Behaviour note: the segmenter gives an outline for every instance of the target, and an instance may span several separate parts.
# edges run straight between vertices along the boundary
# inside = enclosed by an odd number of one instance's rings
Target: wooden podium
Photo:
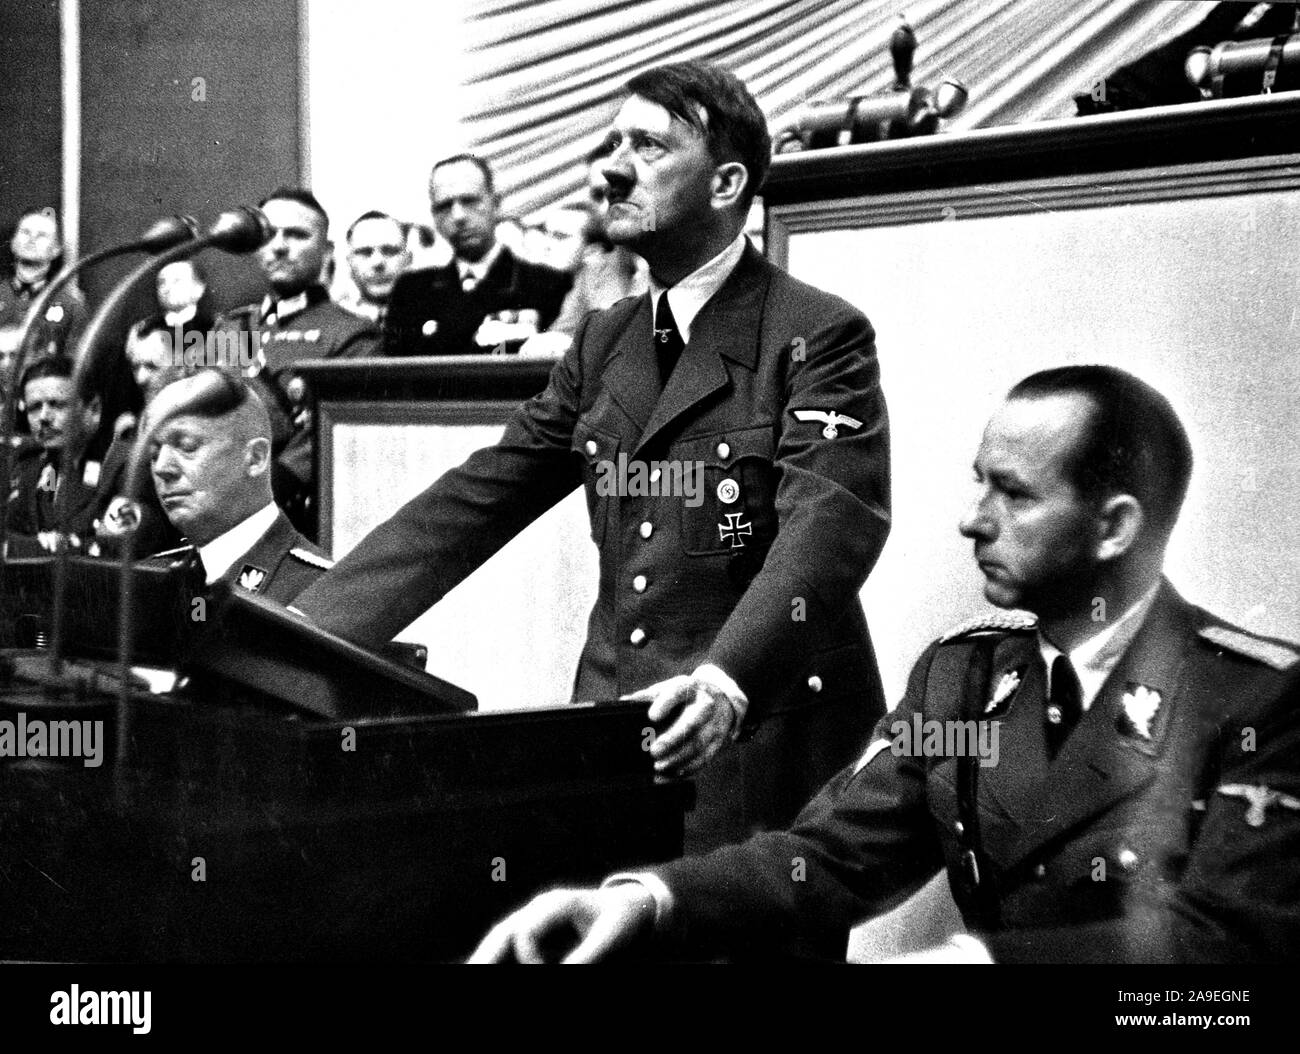
[[[471,453],[500,439],[508,415],[522,402],[544,390],[554,360],[482,356],[306,362],[299,367],[317,399],[318,502],[321,544],[337,559],[347,553],[366,533]],[[399,637],[429,646],[429,671],[475,692],[483,709],[567,702],[597,584],[597,558],[583,496],[577,491],[528,528]]]

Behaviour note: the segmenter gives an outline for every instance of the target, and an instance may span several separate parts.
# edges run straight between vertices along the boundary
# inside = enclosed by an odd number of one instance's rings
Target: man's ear
[[[1128,494],[1119,494],[1106,499],[1101,506],[1097,517],[1098,533],[1096,555],[1099,560],[1106,561],[1114,560],[1132,550],[1140,536],[1145,525],[1145,514],[1137,498]]]
[[[715,208],[730,208],[737,204],[741,198],[748,183],[748,171],[742,162],[727,162],[715,167],[712,185],[712,200]]]
[[[250,477],[257,477],[270,471],[271,465],[271,441],[263,436],[247,441],[245,449],[245,463]]]

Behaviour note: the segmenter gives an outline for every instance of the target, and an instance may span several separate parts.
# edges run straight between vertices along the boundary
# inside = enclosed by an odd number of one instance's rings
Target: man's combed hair
[[[408,232],[408,225],[386,212],[371,209],[363,213],[356,218],[349,227],[346,233],[346,239],[350,243],[356,228],[363,222],[371,220],[382,220],[395,223],[404,239]]]
[[[258,204],[259,209],[274,200],[284,200],[296,202],[315,212],[322,217],[326,231],[328,231],[329,217],[323,207],[309,188],[282,186],[277,188],[261,200]]]
[[[74,361],[68,356],[60,354],[40,358],[26,365],[16,391],[21,396],[27,384],[36,380],[48,378],[56,378],[71,379],[74,374]]]
[[[1030,398],[1074,394],[1086,397],[1092,406],[1086,437],[1074,452],[1068,471],[1072,483],[1088,499],[1101,499],[1120,492],[1137,497],[1150,524],[1162,533],[1170,531],[1176,521],[1189,484],[1193,462],[1192,449],[1186,431],[1169,401],[1152,387],[1131,374],[1114,367],[1098,365],[1065,366],[1035,373],[1013,386],[1007,398]]]
[[[626,89],[632,94],[657,104],[704,136],[711,156],[718,163],[738,161],[745,166],[749,177],[742,203],[747,208],[764,183],[770,162],[771,141],[764,114],[744,84],[734,74],[711,64],[692,61],[664,65],[642,72],[627,82]]]
[[[495,185],[493,172],[488,162],[480,156],[470,153],[459,153],[438,160],[432,167],[430,179],[432,184],[433,175],[441,168],[458,163],[468,163],[476,166],[483,176],[485,188],[489,195],[495,195]]]

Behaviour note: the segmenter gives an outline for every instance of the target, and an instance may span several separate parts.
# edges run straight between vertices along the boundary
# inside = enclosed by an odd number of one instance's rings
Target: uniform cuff
[[[609,876],[600,884],[602,889],[624,884],[635,884],[641,886],[651,897],[655,906],[654,929],[657,934],[666,931],[671,922],[674,900],[672,892],[659,876],[652,872],[623,872]]]

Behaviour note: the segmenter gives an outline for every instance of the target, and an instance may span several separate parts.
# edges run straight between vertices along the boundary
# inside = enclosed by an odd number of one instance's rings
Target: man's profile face
[[[258,252],[259,262],[273,289],[281,297],[296,295],[319,281],[328,247],[325,220],[318,212],[296,201],[284,199],[271,199],[262,207],[272,230],[272,237]]]
[[[704,136],[657,104],[633,94],[621,107],[606,141],[611,151],[598,165],[606,189],[605,227],[610,240],[637,250],[653,246],[667,234],[677,238],[692,237],[712,220],[711,194],[716,168]]]
[[[348,262],[354,282],[362,297],[370,303],[382,304],[387,302],[397,277],[411,262],[411,257],[402,228],[395,220],[384,218],[373,218],[360,221],[354,226],[349,243]]]
[[[228,419],[182,414],[170,419],[162,426],[150,448],[151,471],[158,497],[169,520],[195,544],[205,544],[226,531],[232,509],[242,509],[244,504],[240,499],[249,474],[248,443],[234,436]]]
[[[431,210],[435,226],[441,237],[450,244],[458,257],[471,262],[481,260],[494,244],[497,218],[497,203],[494,195],[488,190],[485,176],[476,164],[468,161],[457,161],[436,168],[432,174],[430,185]]]
[[[587,212],[572,208],[558,208],[547,216],[544,222],[544,231],[550,237],[542,262],[558,270],[569,272],[575,271],[580,264],[587,244],[587,230],[591,221]]]
[[[22,262],[35,265],[49,265],[59,252],[58,224],[54,216],[38,212],[29,214],[21,218],[11,241],[11,249],[15,258]]]
[[[1091,406],[1085,397],[1074,395],[1058,395],[1041,398],[1009,399],[987,425],[974,465],[978,496],[959,525],[961,533],[974,542],[974,557],[985,579],[984,597],[998,607],[1026,609],[1040,614],[1069,609],[1088,600],[1080,594],[1093,581],[1098,525],[1095,506],[1085,500],[1065,474],[1071,455],[1085,437]]]
[[[24,388],[24,406],[31,434],[46,451],[61,450],[64,444],[72,406],[72,380],[64,377],[41,377],[28,381]]]
[[[206,290],[206,286],[198,277],[190,261],[176,261],[162,268],[157,277],[157,295],[159,304],[165,312],[179,311],[198,302]]]

